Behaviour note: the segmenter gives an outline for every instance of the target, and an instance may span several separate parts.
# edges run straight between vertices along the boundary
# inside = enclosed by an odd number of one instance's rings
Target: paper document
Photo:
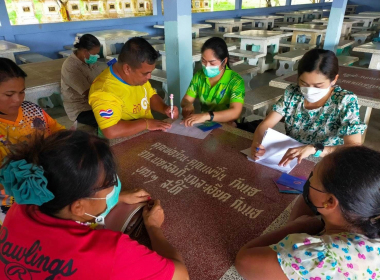
[[[241,151],[242,153],[247,155],[249,160],[266,166],[280,171],[285,173],[289,173],[297,164],[297,158],[293,159],[288,165],[284,167],[278,165],[280,161],[283,157],[289,148],[296,148],[305,145],[297,141],[286,135],[269,128],[266,133],[262,141],[262,145],[264,146],[266,151],[264,155],[260,159],[255,161],[251,157],[251,148]]]
[[[168,130],[166,132],[174,134],[182,135],[199,139],[203,139],[207,137],[207,136],[212,130],[207,131],[205,132],[194,126],[192,127],[185,127],[185,125],[181,124],[182,120],[178,119],[172,123],[172,127]]]

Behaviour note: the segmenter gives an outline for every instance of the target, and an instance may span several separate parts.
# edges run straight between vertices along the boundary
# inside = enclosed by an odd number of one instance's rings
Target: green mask
[[[97,62],[99,56],[97,55],[93,55],[91,53],[89,59],[85,59],[87,58],[83,59],[86,61],[84,62],[90,65],[93,64]]]
[[[202,64],[202,68],[204,73],[206,76],[206,77],[211,78],[215,77],[220,74],[221,70],[220,72],[219,67],[223,64],[224,60],[223,60],[219,66],[209,66],[207,67]]]

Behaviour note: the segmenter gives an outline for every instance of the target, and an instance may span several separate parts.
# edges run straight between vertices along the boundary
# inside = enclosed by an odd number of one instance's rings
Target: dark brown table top
[[[258,236],[284,211],[295,198],[296,195],[280,194],[273,181],[280,176],[280,172],[249,161],[240,151],[251,145],[251,140],[238,135],[245,135],[240,130],[231,128],[229,133],[225,128],[215,130],[203,140],[161,132],[149,132],[112,146],[119,165],[119,175],[124,189],[144,188],[151,194],[153,199],[160,199],[166,215],[163,230],[168,239],[182,254],[189,270],[191,279],[219,279],[231,266],[240,247],[253,238]],[[294,175],[307,177],[315,164],[307,160],[290,172]]]

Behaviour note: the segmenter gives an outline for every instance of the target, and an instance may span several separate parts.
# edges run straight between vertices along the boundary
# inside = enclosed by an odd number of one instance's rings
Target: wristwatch
[[[214,115],[213,111],[210,111],[208,112],[210,116],[210,121],[213,121],[214,117]]]
[[[324,145],[320,143],[316,143],[314,146],[315,150],[316,148],[316,154],[315,152],[314,157],[319,157],[322,153],[324,149]]]

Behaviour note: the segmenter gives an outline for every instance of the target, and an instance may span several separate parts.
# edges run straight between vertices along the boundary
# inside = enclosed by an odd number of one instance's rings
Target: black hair
[[[118,57],[118,62],[123,64],[127,64],[133,69],[141,68],[140,67],[143,62],[150,64],[148,65],[153,65],[159,57],[160,55],[152,46],[150,43],[143,38],[135,37],[130,39],[124,44]]]
[[[79,38],[79,42],[78,42],[73,46],[77,49],[85,49],[89,51],[96,47],[100,47],[100,43],[98,39],[94,36],[90,34],[85,34]]]
[[[329,50],[319,49],[312,49],[305,54],[299,62],[298,69],[298,78],[305,72],[311,73],[309,72],[317,71],[321,73],[327,77],[331,82],[335,79],[339,72],[339,65],[338,60],[334,52]]]
[[[226,60],[224,59],[228,58],[227,63],[226,65],[230,68],[231,68],[229,62],[230,58],[226,42],[221,38],[217,37],[213,37],[209,39],[208,39],[203,45],[201,49],[202,54],[205,50],[210,49],[214,52],[214,56],[221,61]]]
[[[11,60],[7,58],[1,58],[0,56],[0,83],[1,83],[13,78],[18,78],[20,77],[26,79],[27,75],[16,63]]]
[[[3,166],[7,165],[11,161],[24,159],[29,163],[40,166],[44,169],[44,175],[48,182],[47,189],[55,195],[54,199],[41,205],[40,209],[43,213],[53,216],[65,207],[82,198],[90,197],[97,191],[112,186],[116,184],[116,165],[114,158],[107,141],[82,131],[62,130],[46,138],[41,135],[35,135],[33,140],[27,144],[22,143],[11,146],[11,151],[7,158],[7,160]],[[104,177],[103,182],[99,184],[100,176]]]
[[[355,146],[353,147],[341,148],[324,159],[327,165],[323,165],[321,175],[323,185],[327,192],[331,193],[338,199],[340,208],[344,218],[354,229],[359,229],[369,238],[380,238],[380,218],[376,219],[380,214],[380,153],[362,146]]]

